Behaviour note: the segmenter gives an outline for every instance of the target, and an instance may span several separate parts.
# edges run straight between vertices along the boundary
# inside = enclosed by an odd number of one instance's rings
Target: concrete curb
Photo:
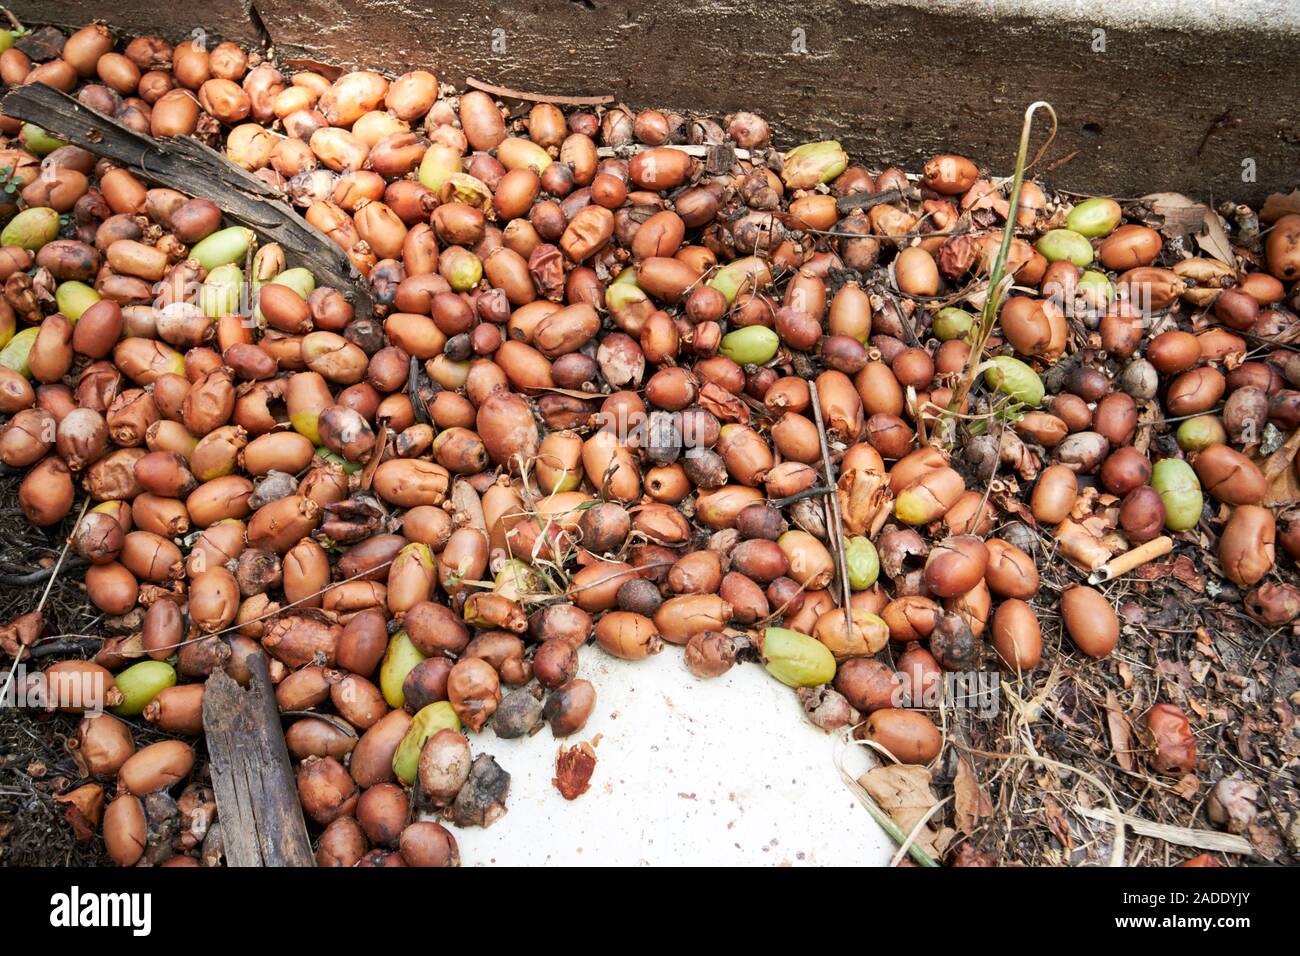
[[[625,5],[602,0],[542,0],[500,8],[445,0],[257,0],[211,0],[200,12],[132,0],[120,0],[111,23],[127,32],[158,32],[177,40],[199,25],[210,35],[256,45],[269,40],[279,56],[398,71],[417,66],[433,69],[443,79],[458,84],[468,75],[519,88],[562,93],[614,93],[630,105],[721,114],[740,109],[758,110],[772,123],[781,147],[812,138],[839,137],[855,159],[875,168],[890,163],[916,168],[935,151],[961,151],[999,174],[1010,171],[1023,108],[1035,98],[1053,102],[1063,126],[1040,174],[1064,189],[1126,195],[1174,189],[1207,198],[1260,202],[1268,192],[1293,188],[1300,173],[1300,121],[1294,113],[1294,40],[1300,36],[1300,8],[1283,0],[1176,0],[1163,4],[1051,0],[805,0],[796,4],[754,0],[661,0],[653,5]],[[103,12],[79,0],[17,0],[15,11],[31,21],[79,24]]]

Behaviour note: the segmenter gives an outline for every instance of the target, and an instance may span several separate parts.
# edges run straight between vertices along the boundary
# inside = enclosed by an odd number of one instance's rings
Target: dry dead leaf
[[[1118,764],[1126,770],[1132,770],[1134,766],[1131,737],[1127,719],[1120,706],[1117,698],[1113,691],[1107,690],[1106,697],[1107,725],[1111,740],[1113,753]]]
[[[1206,577],[1197,570],[1194,562],[1187,555],[1179,555],[1162,561],[1149,563],[1134,570],[1133,574],[1136,580],[1151,581],[1172,577],[1190,589],[1202,594],[1206,586]]]
[[[966,758],[960,756],[954,782],[955,821],[958,830],[968,834],[973,833],[981,818],[991,815],[993,811],[991,800],[982,786]]]
[[[1131,667],[1125,661],[1120,661],[1117,670],[1125,689],[1131,689],[1134,681],[1134,674]]]
[[[914,825],[938,800],[930,788],[931,775],[928,769],[920,766],[902,764],[876,767],[863,776],[859,781],[878,804],[906,829]],[[904,819],[910,817],[910,825]]]
[[[1176,794],[1181,798],[1189,802],[1194,800],[1200,788],[1200,779],[1193,773],[1188,773],[1180,779],[1173,789]]]
[[[1259,217],[1262,222],[1269,223],[1273,222],[1287,214],[1300,214],[1300,188],[1288,194],[1272,193],[1266,199],[1259,213]]]
[[[1300,500],[1300,483],[1291,465],[1300,447],[1300,429],[1296,429],[1287,439],[1285,443],[1270,455],[1260,466],[1268,485],[1262,504],[1266,506],[1278,506]]]
[[[1168,682],[1181,689],[1187,687],[1191,682],[1190,671],[1186,664],[1180,661],[1162,659],[1157,662],[1156,668],[1158,673]]]
[[[1049,830],[1063,846],[1068,855],[1073,846],[1069,824],[1056,801],[1051,796],[1045,796],[1045,808]]]
[[[1248,719],[1236,730],[1235,741],[1237,752],[1241,759],[1247,762],[1252,762],[1255,758],[1255,753],[1252,741],[1252,733],[1253,727]]]
[[[295,69],[319,73],[324,76],[331,82],[337,80],[343,73],[341,68],[310,59],[300,58],[284,60],[284,62]]]
[[[1199,246],[1206,252],[1221,262],[1231,267],[1235,264],[1235,258],[1232,252],[1231,244],[1219,216],[1215,213],[1207,210],[1203,217],[1203,232],[1197,235],[1196,240]]]
[[[877,766],[857,781],[905,833],[910,833],[938,801],[930,788],[931,774],[926,768],[912,765]],[[916,844],[938,858],[956,833],[950,828],[944,828],[936,832],[928,823],[916,838]]]
[[[1284,851],[1284,846],[1278,833],[1273,828],[1257,823],[1252,823],[1246,830],[1251,843],[1259,855],[1270,861],[1277,859]]]
[[[1142,402],[1139,414],[1137,431],[1133,443],[1135,449],[1146,455],[1152,440],[1152,432],[1154,424],[1163,418],[1163,412],[1158,403],[1153,400]]]
[[[65,807],[64,814],[65,821],[72,829],[75,841],[79,844],[86,844],[96,837],[96,827],[88,821],[79,808],[74,805],[70,804]]]
[[[1142,197],[1143,201],[1148,203],[1155,214],[1163,218],[1163,222],[1159,231],[1172,239],[1198,231],[1202,227],[1205,214],[1210,211],[1207,206],[1180,193],[1165,192],[1152,194]]]

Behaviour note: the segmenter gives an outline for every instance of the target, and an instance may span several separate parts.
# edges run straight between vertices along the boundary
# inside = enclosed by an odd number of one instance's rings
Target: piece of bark
[[[252,677],[246,689],[221,670],[214,671],[207,681],[203,702],[203,721],[210,761],[210,771],[223,833],[225,854],[229,866],[315,866],[314,858],[264,657],[250,654],[247,661]]]
[[[338,289],[352,304],[357,318],[369,317],[372,303],[368,285],[341,248],[305,221],[284,202],[280,193],[197,140],[188,137],[156,139],[136,132],[51,87],[41,84],[31,84],[9,91],[0,103],[5,116],[37,124],[51,135],[108,158],[146,180],[181,191],[190,197],[212,200],[230,219],[255,230],[283,248],[288,260],[311,271],[319,284]]]

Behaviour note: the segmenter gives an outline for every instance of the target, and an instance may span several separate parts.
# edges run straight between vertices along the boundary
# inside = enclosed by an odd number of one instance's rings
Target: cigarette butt
[[[1089,577],[1089,583],[1095,585],[1109,581],[1171,551],[1173,546],[1173,539],[1168,536],[1161,536],[1114,558],[1091,573]]]

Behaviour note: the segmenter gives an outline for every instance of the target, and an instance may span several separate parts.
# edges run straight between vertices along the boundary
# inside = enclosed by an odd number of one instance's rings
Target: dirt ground
[[[65,743],[76,734],[78,717],[68,714],[49,714],[30,708],[0,706],[0,866],[111,866],[98,833],[80,842],[63,806],[54,798],[84,783]],[[0,482],[0,622],[37,608],[48,584],[48,575],[31,581],[32,572],[53,566],[77,517],[78,507],[57,527],[42,530],[28,523],[17,503],[17,489],[21,476],[4,475]],[[31,670],[62,658],[93,657],[105,632],[103,616],[89,603],[82,583],[84,564],[70,556],[54,582],[42,610],[47,622],[46,641],[37,647],[38,658],[25,664]],[[132,726],[138,747],[167,736],[139,719]],[[1,687],[13,661],[5,657],[0,678]],[[198,775],[205,773],[203,749],[199,747]]]
[[[1258,787],[1258,814],[1243,834],[1256,854],[1211,853],[1221,865],[1300,863],[1300,794],[1294,769],[1300,752],[1294,712],[1300,701],[1300,642],[1291,626],[1270,631],[1242,613],[1242,592],[1218,574],[1214,543],[1193,531],[1176,536],[1175,552],[1102,589],[1119,609],[1123,632],[1114,655],[1100,663],[1081,656],[1063,636],[1055,596],[1080,577],[1047,549],[1038,556],[1043,588],[1033,605],[1043,625],[1044,653],[1040,667],[1018,687],[1004,684],[1001,712],[995,720],[972,720],[960,728],[968,734],[972,769],[991,799],[992,813],[973,827],[967,844],[1003,863],[1104,865],[1115,844],[1115,827],[1109,819],[1084,816],[1077,808],[1107,811],[1106,789],[1126,815],[1157,824],[1198,830],[1197,838],[1223,833],[1207,819],[1207,800],[1219,779],[1235,776]],[[1140,718],[1152,703],[1176,702],[1192,720],[1200,761],[1197,773],[1180,778],[1151,773]],[[1127,865],[1174,866],[1212,847],[1187,846],[1127,830]],[[1025,755],[1037,755],[1090,773],[1091,781]],[[1275,572],[1294,584],[1296,573],[1281,564]],[[976,752],[1019,755],[1009,758],[979,756]]]

